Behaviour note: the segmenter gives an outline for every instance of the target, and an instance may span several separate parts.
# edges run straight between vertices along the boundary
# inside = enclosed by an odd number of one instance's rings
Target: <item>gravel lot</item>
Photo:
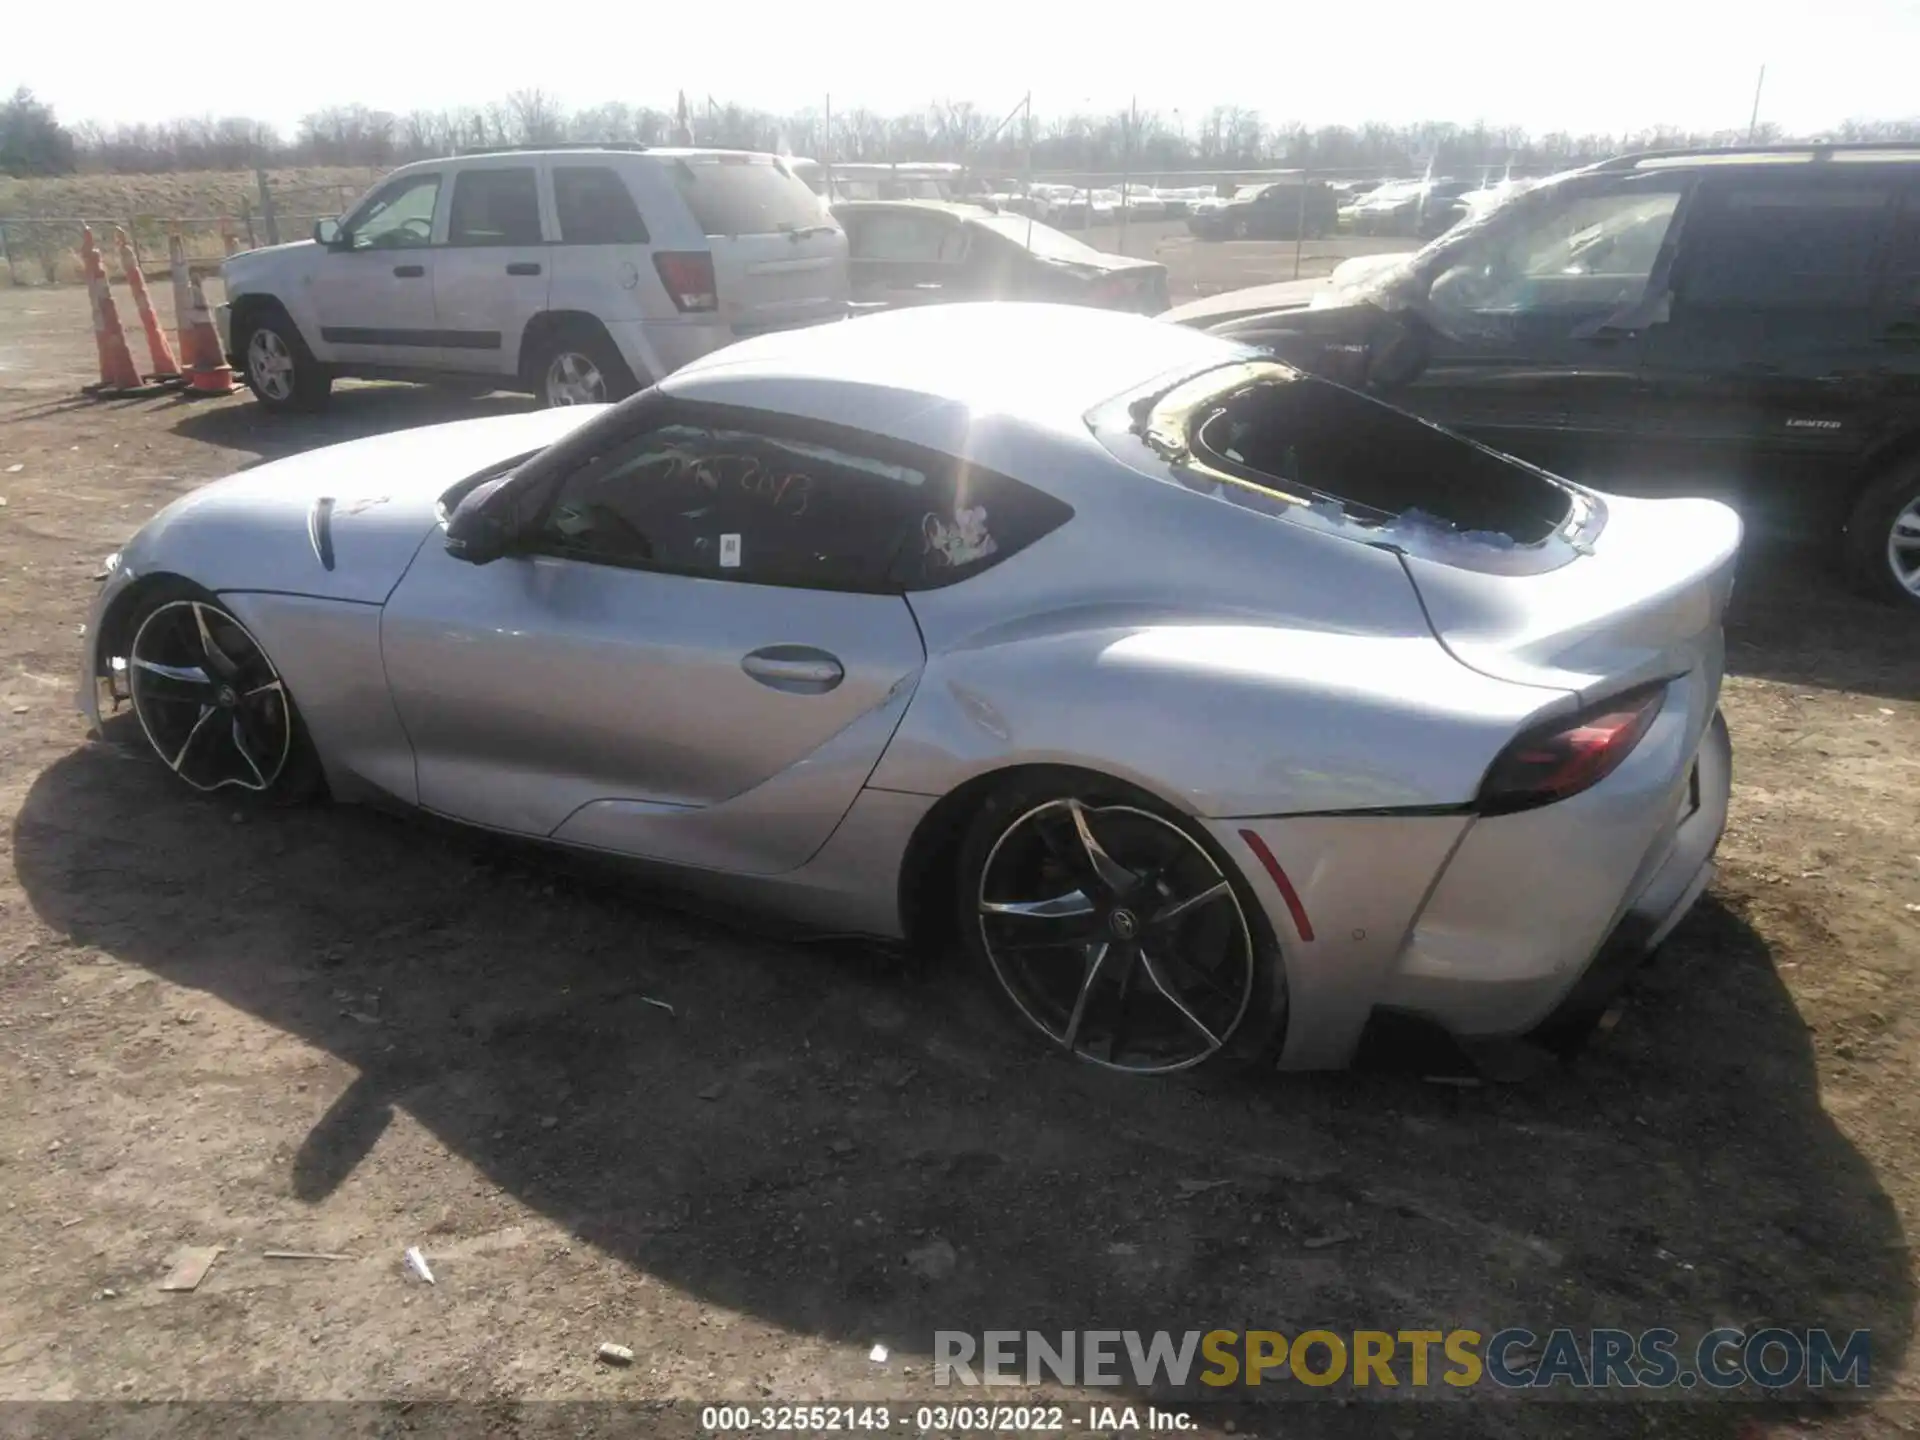
[[[0,1274],[0,1399],[434,1401],[926,1398],[934,1329],[1674,1326],[1778,1324],[1872,1327],[1874,1395],[1788,1423],[1730,1403],[1337,1405],[1330,1398],[1237,1417],[1239,1433],[1506,1436],[1912,1434],[1914,1268],[1905,1233],[1920,1211],[1914,983],[1920,936],[1920,625],[1842,594],[1816,563],[1749,555],[1730,632],[1736,789],[1721,878],[1648,974],[1621,1023],[1577,1062],[1519,1085],[1458,1089],[1391,1073],[1140,1086],[1060,1063],[1003,1034],[940,956],[884,957],[721,927],[620,879],[499,843],[360,810],[321,808],[253,818],[182,796],[118,723],[90,742],[72,706],[78,635],[98,560],[166,501],[235,468],[349,437],[528,404],[393,386],[342,386],[326,417],[276,423],[248,400],[87,402],[74,394],[93,366],[84,293],[73,288],[0,291],[0,793],[7,819],[0,885],[0,1188],[9,1263]],[[485,1408],[326,1411],[325,1430],[610,1434],[611,1412],[522,1412]],[[1184,292],[1289,275],[1292,246],[1198,246],[1165,228],[1156,245]],[[195,1293],[156,1288],[183,1246],[227,1247]],[[99,1431],[99,1411],[14,1411],[45,1434]],[[692,1433],[696,1410],[652,1412],[634,1433]],[[204,1432],[204,1420],[151,1415],[147,1434]],[[439,1283],[411,1282],[400,1257],[420,1245]],[[630,1368],[595,1363],[603,1339],[637,1352]],[[344,1261],[270,1261],[272,1249],[342,1253]]]

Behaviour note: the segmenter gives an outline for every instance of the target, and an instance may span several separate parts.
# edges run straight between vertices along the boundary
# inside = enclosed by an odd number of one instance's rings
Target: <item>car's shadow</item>
[[[1743,551],[1727,624],[1728,672],[1810,688],[1841,690],[1893,700],[1920,700],[1920,605],[1895,606],[1863,597],[1845,586],[1828,549],[1749,539]]]
[[[338,383],[324,409],[314,412],[272,413],[246,396],[241,402],[213,406],[185,405],[172,430],[185,438],[244,453],[258,464],[329,445],[403,429],[529,410],[537,404],[531,396],[510,392],[480,393],[474,388],[387,383]]]
[[[289,1191],[317,1203],[341,1187],[401,1110],[498,1186],[638,1273],[801,1334],[927,1353],[938,1329],[1432,1328],[1614,1324],[1699,1329],[1729,1322],[1871,1327],[1876,1386],[1902,1368],[1915,1302],[1898,1218],[1871,1167],[1823,1112],[1808,1034],[1762,940],[1730,906],[1710,897],[1675,937],[1626,1020],[1584,1058],[1519,1086],[1460,1090],[1393,1075],[1276,1076],[1237,1082],[1129,1082],[1059,1061],[994,1028],[961,980],[716,928],[540,854],[362,810],[315,808],[231,820],[231,805],[188,799],[117,723],[35,779],[14,828],[14,863],[34,912],[70,940],[210,995],[337,1057],[357,1073],[316,1126],[287,1134]],[[1500,1433],[1567,1433],[1584,1407],[1512,1407]],[[1288,1434],[1334,1433],[1343,1411],[1289,1406]],[[1487,1432],[1451,1406],[1420,1416],[1420,1434]],[[937,1240],[952,1246],[952,1272],[929,1279],[904,1260]]]

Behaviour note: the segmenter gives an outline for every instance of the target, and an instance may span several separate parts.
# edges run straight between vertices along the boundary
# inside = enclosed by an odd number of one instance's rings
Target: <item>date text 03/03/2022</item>
[[[917,1435],[976,1434],[1035,1435],[1076,1431],[1113,1434],[1125,1431],[1172,1433],[1197,1429],[1197,1421],[1185,1410],[1147,1405],[1097,1403],[1057,1404],[940,1403],[896,1406],[870,1403],[829,1404],[718,1405],[702,1407],[700,1428],[708,1434],[783,1433],[799,1434],[904,1432]]]

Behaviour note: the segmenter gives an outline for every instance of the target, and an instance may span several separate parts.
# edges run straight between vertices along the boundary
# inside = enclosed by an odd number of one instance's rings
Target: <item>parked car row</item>
[[[1099,251],[1032,217],[919,194],[944,182],[934,175],[896,175],[885,183],[914,197],[823,202],[796,167],[774,156],[713,150],[584,148],[507,151],[419,162],[394,171],[342,219],[317,224],[314,239],[242,253],[225,263],[226,300],[218,315],[231,361],[267,408],[311,408],[325,399],[334,378],[469,379],[529,389],[551,406],[617,400],[712,350],[756,334],[936,299],[1037,299],[1158,313],[1170,304],[1165,267]]]
[[[1751,517],[1796,534],[1844,532],[1851,571],[1886,597],[1920,602],[1920,165],[1909,151],[1835,145],[1802,151],[1633,156],[1541,181],[1464,188],[1460,182],[1386,182],[1353,203],[1385,227],[1443,201],[1463,217],[1418,254],[1350,260],[1333,279],[1210,298],[1173,315],[1390,400],[1562,474],[1618,489],[1728,495]],[[269,409],[316,405],[336,377],[458,378],[529,388],[553,406],[617,399],[741,338],[867,312],[956,300],[1041,300],[1158,314],[1171,300],[1164,266],[1100,252],[1059,229],[1103,212],[1100,192],[1031,190],[1029,214],[993,202],[852,199],[830,206],[782,159],[736,152],[605,148],[511,151],[422,162],[396,170],[340,221],[318,224],[314,240],[231,257],[221,318],[232,360]],[[1196,234],[1282,236],[1331,230],[1338,191],[1295,176],[1189,204]]]

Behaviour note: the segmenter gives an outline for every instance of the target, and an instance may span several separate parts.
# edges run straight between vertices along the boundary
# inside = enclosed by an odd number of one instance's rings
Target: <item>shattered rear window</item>
[[[1550,475],[1350,390],[1276,364],[1255,361],[1208,372],[1166,393],[1141,416],[1135,432],[1170,465],[1181,484],[1271,515],[1298,506],[1386,532],[1411,527],[1435,529],[1498,548],[1535,544],[1552,536],[1575,518],[1580,494]]]

